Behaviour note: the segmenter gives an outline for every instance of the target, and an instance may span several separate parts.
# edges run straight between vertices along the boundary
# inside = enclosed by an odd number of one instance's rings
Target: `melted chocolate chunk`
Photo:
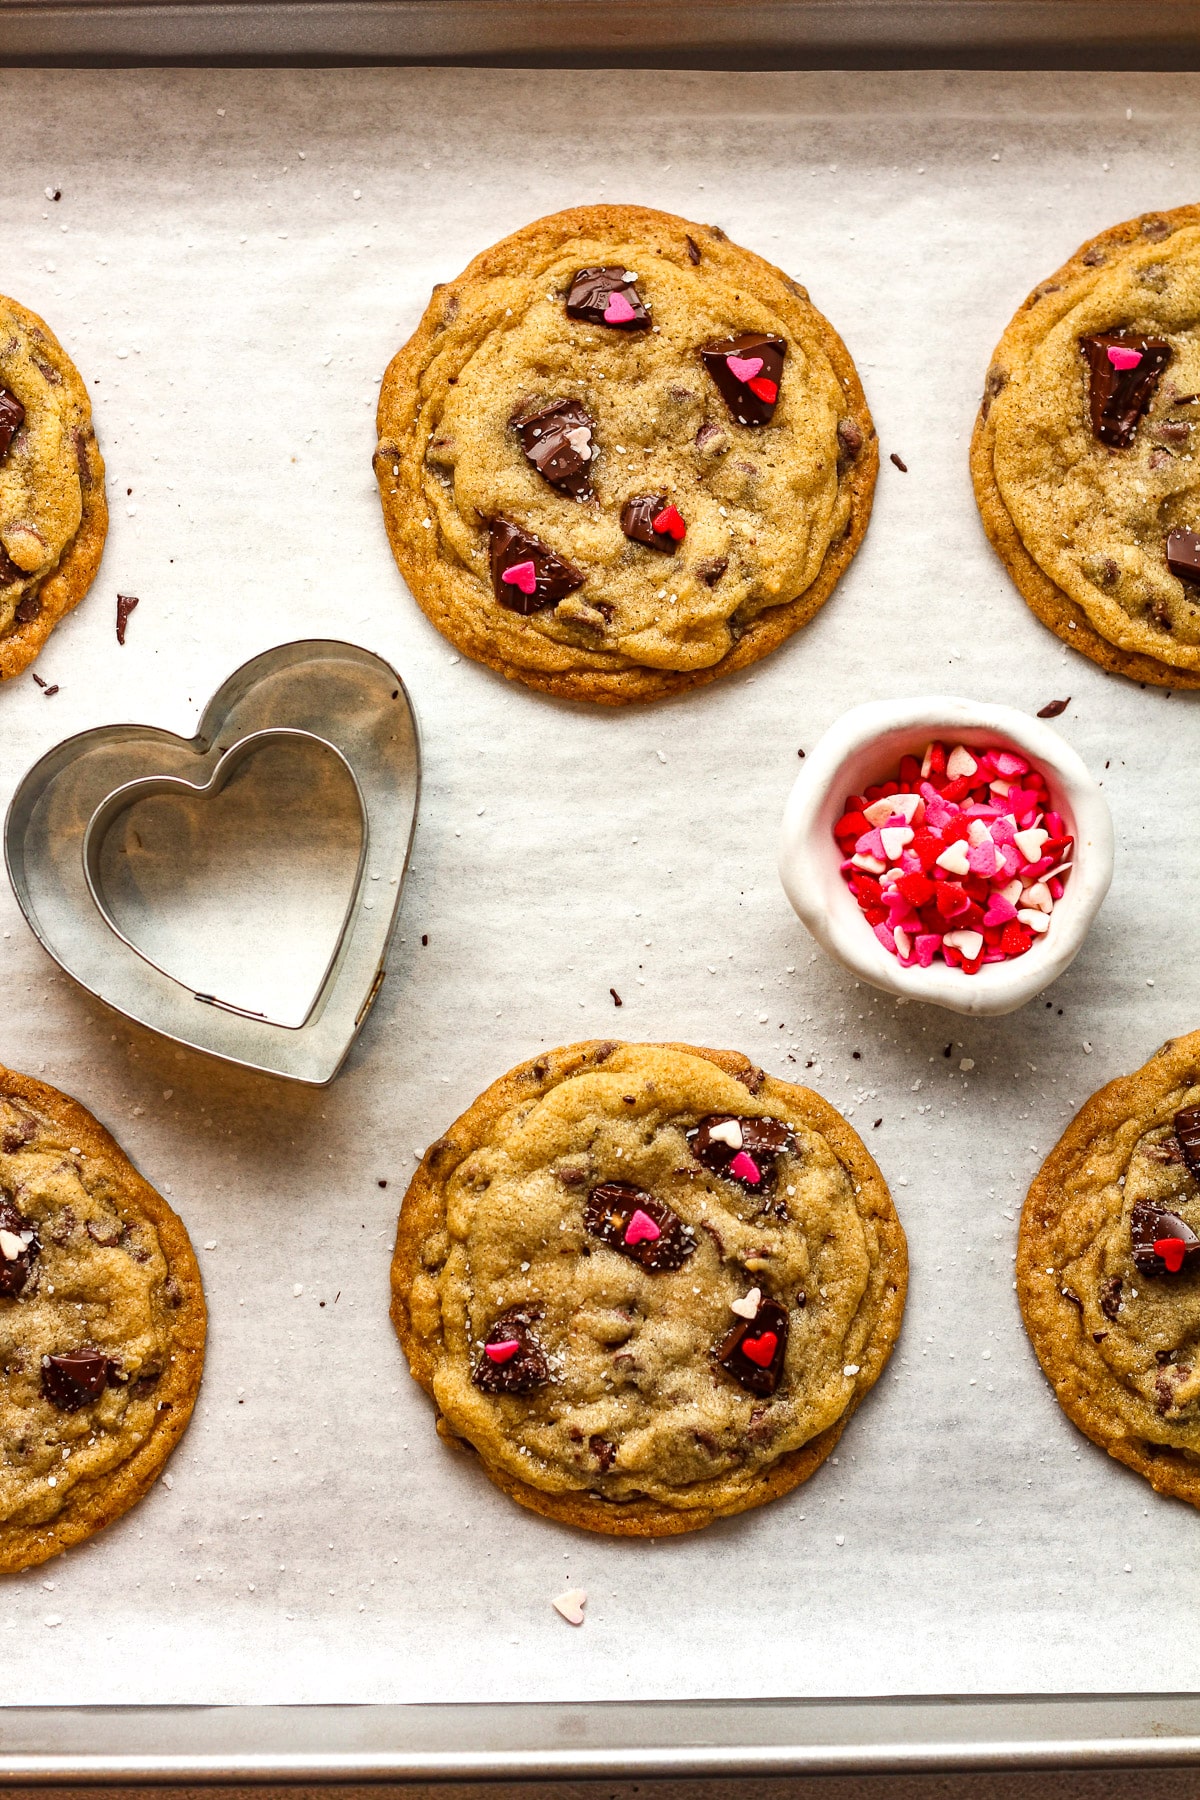
[[[37,1134],[37,1120],[28,1114],[18,1112],[18,1121],[16,1126],[5,1131],[2,1141],[3,1152],[10,1155],[19,1153]]]
[[[616,1251],[652,1273],[679,1269],[697,1249],[694,1231],[668,1204],[632,1184],[614,1181],[601,1183],[592,1189],[585,1207],[584,1222],[588,1232],[601,1239]],[[657,1236],[638,1236],[635,1227],[633,1243],[626,1240],[635,1216],[640,1211],[657,1229]]]
[[[1165,340],[1114,333],[1081,338],[1080,345],[1089,367],[1089,397],[1092,432],[1099,441],[1112,448],[1128,448],[1134,441],[1139,423],[1150,404],[1162,373],[1172,357],[1171,346]],[[1140,362],[1126,370],[1115,367],[1108,357],[1109,348],[1140,353]]]
[[[1177,1111],[1174,1121],[1174,1134],[1188,1167],[1193,1174],[1200,1175],[1200,1108],[1190,1108]]]
[[[1200,585],[1200,534],[1185,528],[1178,528],[1169,532],[1166,543],[1166,558],[1169,571],[1180,580],[1193,585]]]
[[[712,589],[725,573],[728,567],[728,559],[723,557],[703,560],[696,565],[695,572],[698,578],[707,586]]]
[[[43,609],[40,594],[31,593],[23,596],[15,609],[14,617],[18,623],[27,623],[37,618]],[[25,580],[25,573],[0,552],[0,581],[7,583],[11,580]]]
[[[1160,1277],[1179,1273],[1185,1261],[1193,1259],[1200,1253],[1200,1238],[1181,1218],[1146,1201],[1138,1201],[1133,1208],[1130,1223],[1132,1257],[1140,1275]],[[1180,1243],[1183,1249],[1159,1255],[1155,1244]]]
[[[686,1135],[695,1159],[719,1176],[735,1182],[748,1193],[768,1198],[772,1193],[778,1180],[778,1166],[781,1155],[795,1152],[795,1138],[791,1129],[780,1120],[713,1114]],[[735,1139],[740,1131],[741,1144],[730,1144],[723,1136],[713,1137],[713,1131],[736,1125]]]
[[[1099,1306],[1104,1316],[1111,1320],[1116,1320],[1120,1311],[1123,1282],[1119,1276],[1109,1276],[1101,1283],[1099,1291]]]
[[[26,1285],[34,1262],[41,1248],[40,1242],[30,1221],[24,1217],[10,1199],[0,1195],[0,1298],[12,1298],[19,1294]]]
[[[693,265],[698,265],[701,260],[701,250],[690,234],[685,234],[685,242],[689,259]]]
[[[550,1379],[549,1363],[545,1352],[532,1333],[532,1325],[536,1314],[529,1308],[515,1307],[498,1316],[487,1333],[485,1347],[472,1373],[472,1382],[483,1391],[492,1394],[527,1394],[547,1384]],[[488,1357],[486,1345],[513,1344],[518,1348],[500,1362]]]
[[[786,352],[786,342],[783,338],[757,333],[744,333],[700,348],[698,353],[735,419],[744,425],[759,426],[769,423],[775,412]],[[745,381],[730,367],[730,357],[744,363],[759,361],[762,366]]]
[[[574,497],[591,496],[590,473],[595,423],[580,401],[562,398],[530,412],[521,411],[510,420],[519,436],[527,459],[551,486]]]
[[[757,1395],[768,1396],[777,1391],[788,1344],[789,1314],[777,1301],[763,1298],[752,1321],[739,1321],[718,1344],[714,1353],[718,1362],[742,1387]],[[756,1354],[747,1354],[747,1343]]]
[[[499,603],[508,610],[527,616],[552,606],[583,585],[586,576],[534,535],[502,516],[489,521],[490,566],[494,592]],[[504,573],[530,561],[534,566],[534,589],[527,593],[518,583],[503,581]]]
[[[25,418],[25,409],[23,405],[11,391],[0,385],[0,460],[7,455],[14,437]]]
[[[116,1364],[106,1355],[94,1347],[83,1346],[74,1351],[42,1359],[41,1383],[44,1397],[60,1411],[74,1412],[97,1400],[110,1380],[116,1378]]]
[[[595,1434],[590,1437],[588,1441],[589,1449],[598,1462],[602,1472],[606,1472],[612,1465],[616,1457],[616,1446],[601,1435]]]
[[[567,316],[586,322],[626,331],[641,331],[650,328],[650,318],[633,282],[626,279],[628,272],[623,265],[586,268],[578,271],[573,278],[566,300]],[[629,310],[631,317],[606,317],[613,294],[620,295],[626,305],[617,308],[618,314]]]
[[[664,493],[633,496],[624,504],[620,517],[622,531],[628,539],[664,553],[671,554],[678,550],[679,543],[667,532],[655,532],[653,522],[666,508],[667,498]]]

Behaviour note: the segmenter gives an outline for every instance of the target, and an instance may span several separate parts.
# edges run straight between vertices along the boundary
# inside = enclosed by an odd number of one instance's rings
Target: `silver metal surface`
[[[880,1771],[1130,1767],[1200,1762],[1200,1696],[1175,1695],[1023,1698],[796,1700],[559,1704],[253,1707],[229,1708],[0,1709],[0,1781],[9,1783],[113,1782],[447,1780],[811,1774]]]
[[[1136,8],[1103,0],[698,0],[685,8],[673,0],[191,0],[174,4],[43,4],[0,0],[0,60],[11,62],[282,61],[509,64],[734,68],[889,67],[902,66],[1190,69],[1200,67],[1200,4],[1195,0],[1142,0]]]
[[[380,988],[402,894],[419,798],[420,739],[403,681],[387,663],[353,644],[306,641],[276,648],[240,668],[215,694],[192,740],[137,725],[102,727],[57,745],[28,772],[15,792],[5,827],[5,860],[16,897],[35,935],[66,972],[115,1009],[171,1038],[244,1066],[323,1086],[335,1077]]]

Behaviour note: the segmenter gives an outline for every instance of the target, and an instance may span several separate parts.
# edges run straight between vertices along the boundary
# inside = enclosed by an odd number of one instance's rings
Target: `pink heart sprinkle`
[[[503,1363],[509,1361],[519,1350],[520,1346],[519,1341],[514,1339],[485,1344],[484,1348],[486,1356],[495,1363]]]
[[[514,585],[525,595],[533,595],[536,587],[536,566],[532,560],[527,560],[510,567],[502,572],[501,581]]]
[[[1142,359],[1142,353],[1132,349],[1119,346],[1108,346],[1107,351],[1107,357],[1113,367],[1120,371],[1130,370],[1137,367]]]
[[[983,923],[988,928],[1003,925],[1016,917],[1016,909],[1001,893],[991,893],[988,899],[988,904]]]
[[[623,293],[615,290],[609,297],[603,317],[606,323],[621,324],[631,322],[636,316],[634,309]]]
[[[634,1211],[624,1234],[624,1242],[631,1247],[643,1241],[655,1241],[662,1236],[660,1228],[640,1207]]]
[[[737,380],[747,383],[761,372],[763,366],[763,359],[759,357],[742,358],[736,355],[728,355],[727,360],[727,367]]]
[[[747,1181],[753,1184],[758,1184],[762,1178],[761,1171],[752,1158],[744,1151],[740,1151],[732,1160],[730,1164],[730,1173],[737,1179]]]

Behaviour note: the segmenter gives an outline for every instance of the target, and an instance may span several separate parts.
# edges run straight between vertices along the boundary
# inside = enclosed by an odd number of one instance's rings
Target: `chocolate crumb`
[[[421,943],[423,947],[427,947],[429,942],[428,934],[422,934],[421,939]]]
[[[610,987],[609,991],[615,1006],[620,1007],[623,1005],[623,1001],[617,992],[614,987]]]
[[[138,596],[117,594],[116,633],[118,644],[124,646],[126,639],[126,630],[130,616],[140,603]]]
[[[908,473],[906,464],[897,453],[892,452],[889,459],[900,472]]]
[[[689,259],[693,265],[699,264],[701,260],[701,252],[699,247],[689,233],[684,235]]]
[[[44,693],[44,698],[51,698],[58,694],[60,690],[59,685],[55,684],[45,688]]]
[[[1051,700],[1038,710],[1037,717],[1045,719],[1058,717],[1065,712],[1070,703],[1071,696],[1064,699]]]

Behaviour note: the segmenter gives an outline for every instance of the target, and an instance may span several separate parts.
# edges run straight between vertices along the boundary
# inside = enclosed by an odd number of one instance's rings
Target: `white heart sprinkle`
[[[710,1128],[709,1136],[711,1140],[723,1142],[735,1151],[741,1150],[743,1146],[743,1133],[739,1122],[735,1119],[730,1119]]]
[[[978,765],[975,759],[964,746],[959,745],[952,750],[947,760],[946,769],[947,776],[952,780],[963,776],[971,777],[976,773]]]
[[[753,1320],[757,1314],[761,1300],[761,1290],[755,1286],[747,1295],[730,1303],[731,1310],[736,1314],[748,1320]]]
[[[552,1603],[556,1611],[569,1623],[578,1626],[584,1622],[584,1610],[588,1596],[584,1589],[571,1589],[554,1598]]]

